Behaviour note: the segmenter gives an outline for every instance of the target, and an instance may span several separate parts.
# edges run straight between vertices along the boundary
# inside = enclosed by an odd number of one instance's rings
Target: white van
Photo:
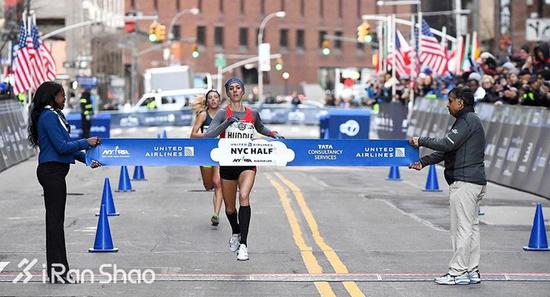
[[[165,111],[171,111],[180,110],[186,106],[190,106],[195,101],[197,96],[203,96],[207,90],[200,88],[196,89],[188,89],[165,91],[150,93],[145,93],[132,108],[131,112]]]

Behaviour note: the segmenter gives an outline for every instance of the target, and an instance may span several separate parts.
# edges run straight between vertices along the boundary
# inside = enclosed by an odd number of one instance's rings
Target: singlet
[[[220,138],[247,139],[254,139],[255,133],[254,119],[251,108],[245,107],[245,117],[227,127],[225,131],[220,135]],[[226,119],[232,117],[233,113],[229,105],[226,108]]]
[[[208,110],[205,110],[206,116],[205,120],[202,124],[200,128],[202,134],[203,133],[208,129],[210,124],[211,124],[212,120],[212,118],[209,113]]]

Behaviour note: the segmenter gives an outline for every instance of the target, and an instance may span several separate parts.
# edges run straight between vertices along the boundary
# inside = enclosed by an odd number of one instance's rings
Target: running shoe
[[[435,278],[435,283],[442,285],[466,285],[470,284],[470,279],[467,271],[461,275],[457,276],[450,275],[449,273],[448,273],[440,277]]]
[[[477,284],[481,283],[481,278],[480,274],[478,270],[474,270],[476,271],[472,271],[468,272],[468,275],[470,280],[470,284]]]
[[[249,260],[247,248],[248,247],[244,244],[240,244],[237,254],[237,260],[240,261],[244,261]]]
[[[229,248],[231,252],[235,252],[239,249],[240,239],[240,234],[232,234],[232,235],[229,241]]]
[[[219,224],[219,216],[215,214],[213,216],[212,214],[211,221],[211,225],[214,226],[218,226]]]

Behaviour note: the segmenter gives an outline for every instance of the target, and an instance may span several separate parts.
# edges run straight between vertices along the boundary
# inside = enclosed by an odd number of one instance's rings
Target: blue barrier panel
[[[102,138],[110,138],[111,114],[100,113],[92,116],[91,121],[90,136],[96,136]],[[82,138],[81,119],[81,113],[69,113],[67,116],[67,120],[71,127],[71,131],[70,135],[71,139],[78,139]]]
[[[418,160],[418,150],[409,145],[406,140],[341,140],[287,139],[283,140],[261,139],[250,140],[246,139],[104,139],[101,145],[87,152],[85,157],[88,165],[95,159],[105,166],[141,165],[146,166],[211,166],[215,165],[230,166],[378,166],[406,166]]]
[[[334,139],[369,139],[370,121],[370,110],[364,109],[328,109],[328,118],[329,138]]]

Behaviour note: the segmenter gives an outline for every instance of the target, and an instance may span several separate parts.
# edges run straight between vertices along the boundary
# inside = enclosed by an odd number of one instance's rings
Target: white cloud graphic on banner
[[[286,166],[288,162],[294,160],[295,156],[294,151],[286,147],[285,143],[278,141],[268,141],[264,139],[248,140],[250,139],[220,139],[218,143],[218,147],[212,150],[210,154],[211,158],[222,166]]]

